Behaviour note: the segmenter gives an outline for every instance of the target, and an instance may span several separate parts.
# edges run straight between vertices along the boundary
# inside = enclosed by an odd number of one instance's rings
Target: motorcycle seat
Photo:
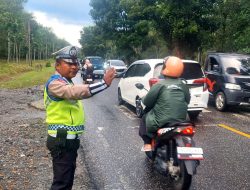
[[[160,128],[168,128],[178,126],[190,126],[190,125],[194,126],[194,124],[193,123],[188,121],[184,121],[184,122],[168,123]]]

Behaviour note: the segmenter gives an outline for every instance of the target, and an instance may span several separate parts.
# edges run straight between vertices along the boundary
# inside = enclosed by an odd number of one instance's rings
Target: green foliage
[[[85,27],[81,33],[81,36],[80,43],[82,46],[83,54],[86,56],[92,56],[92,55],[104,57],[105,54],[107,50],[106,51],[105,41],[102,34],[102,30],[99,27],[95,26],[88,26],[90,27]]]
[[[101,51],[104,57],[121,57],[128,61],[146,57],[156,57],[164,55],[165,50],[165,55],[172,54],[182,57],[187,57],[192,58],[197,57],[197,50],[201,48],[204,52],[208,49],[220,51],[227,51],[244,52],[249,53],[250,35],[250,30],[249,26],[250,20],[250,0],[184,0],[108,0],[91,0],[90,4],[92,7],[91,14],[96,24],[92,33],[86,28],[83,29],[81,39],[84,53],[96,54]],[[85,44],[82,42],[88,42],[89,44]]]
[[[47,62],[46,63],[45,67],[51,67],[51,62],[49,61]]]
[[[57,38],[50,28],[46,28],[39,24],[34,20],[32,15],[28,13],[23,10],[23,4],[28,1],[24,0],[0,0],[0,45],[0,58],[5,59],[10,61],[14,60],[19,63],[20,59],[26,59],[27,56],[34,59],[46,59],[50,56],[52,52],[65,46],[70,44],[64,40]]]

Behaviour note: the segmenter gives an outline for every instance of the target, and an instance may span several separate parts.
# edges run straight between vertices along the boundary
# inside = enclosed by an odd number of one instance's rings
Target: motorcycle
[[[94,79],[93,70],[92,72],[88,72],[87,69],[82,69],[82,74],[81,75],[85,84],[90,84],[94,83]]]
[[[192,138],[195,132],[193,123],[186,121],[188,122],[184,122],[164,125],[163,127],[157,130],[157,134],[152,140],[152,151],[145,151],[146,155],[152,162],[155,169],[161,174],[167,177],[172,185],[173,189],[180,190],[186,190],[190,187],[192,180],[192,176],[196,174],[196,169],[199,165],[200,161],[204,159],[203,154],[203,149],[195,146],[195,142]],[[137,82],[136,87],[141,90],[145,89],[143,85]]]

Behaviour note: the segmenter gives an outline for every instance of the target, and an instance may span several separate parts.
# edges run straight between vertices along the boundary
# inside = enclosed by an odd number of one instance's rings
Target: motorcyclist
[[[93,66],[90,60],[89,59],[85,59],[83,62],[82,68],[83,76],[82,74],[83,78],[83,79],[86,83],[87,78],[92,78],[90,79],[94,80],[93,75]]]
[[[187,111],[188,105],[190,101],[190,94],[189,89],[185,83],[179,78],[183,72],[184,66],[182,60],[177,57],[171,56],[165,58],[163,63],[163,67],[161,73],[164,77],[165,80],[162,80],[156,84],[152,86],[152,87],[147,94],[142,100],[143,104],[146,106],[146,110],[150,110],[144,114],[140,124],[139,134],[144,142],[144,146],[142,147],[142,151],[152,151],[151,139],[156,135],[157,129],[162,127],[167,124],[181,122],[186,120],[187,115]]]

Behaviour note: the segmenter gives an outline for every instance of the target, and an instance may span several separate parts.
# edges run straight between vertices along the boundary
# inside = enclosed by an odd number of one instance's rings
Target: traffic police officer
[[[84,132],[85,115],[81,99],[87,98],[100,92],[110,86],[115,75],[115,71],[112,67],[104,76],[102,81],[90,85],[80,84],[74,84],[71,79],[75,77],[79,69],[79,65],[77,57],[78,48],[74,46],[68,46],[52,54],[56,56],[56,61],[55,65],[56,73],[50,77],[45,86],[44,95],[44,101],[46,109],[46,122],[48,126],[48,131],[47,146],[51,153],[53,165],[53,173],[54,175],[51,190],[65,190],[72,189],[76,164],[77,153],[80,143],[79,136]]]

